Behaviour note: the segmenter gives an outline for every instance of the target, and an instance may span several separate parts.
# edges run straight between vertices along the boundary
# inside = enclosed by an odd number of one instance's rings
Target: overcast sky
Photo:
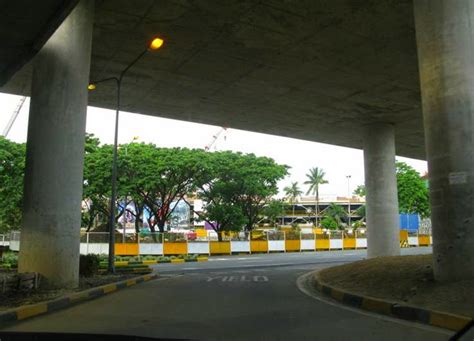
[[[229,150],[271,157],[279,163],[285,164],[291,167],[289,176],[280,183],[280,190],[291,182],[298,181],[303,191],[308,189],[302,184],[306,179],[306,175],[311,167],[321,167],[326,173],[326,178],[330,184],[321,186],[320,191],[323,197],[347,196],[348,190],[348,182],[346,176],[351,175],[350,184],[351,193],[357,185],[364,183],[363,152],[359,150],[300,140],[233,129],[228,129],[226,133],[222,133],[215,145],[218,150]],[[119,143],[129,143],[136,135],[140,142],[150,142],[162,147],[175,147],[204,148],[221,127],[142,115],[132,113],[122,112],[120,117],[119,136]],[[113,143],[113,127],[115,112],[110,110],[93,107],[88,107],[86,132],[96,135],[104,143]],[[7,138],[19,142],[26,142],[29,100],[27,100],[9,134]],[[20,97],[0,93],[0,132],[2,132],[15,109],[19,101]],[[427,163],[423,161],[398,157],[397,159],[408,163],[422,174],[427,171]]]

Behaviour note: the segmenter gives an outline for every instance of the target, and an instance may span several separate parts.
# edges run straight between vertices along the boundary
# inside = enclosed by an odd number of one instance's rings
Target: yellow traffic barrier
[[[231,248],[230,241],[221,241],[223,242],[215,241],[211,241],[210,244],[210,253],[213,254],[231,254]]]
[[[187,254],[187,243],[185,242],[173,242],[167,243],[166,241],[163,245],[163,251],[164,255],[176,255],[183,254],[183,255]]]
[[[251,252],[268,252],[268,242],[265,240],[251,240],[250,243],[250,248]]]
[[[429,246],[430,244],[430,236],[428,235],[418,235],[418,245],[421,246]]]
[[[139,248],[138,243],[116,243],[115,246],[115,254],[117,255],[121,255],[126,256],[124,255],[134,256],[139,255]]]
[[[289,239],[285,240],[285,251],[300,251],[301,247],[301,242],[298,238],[298,240],[287,240]]]
[[[322,237],[326,235],[320,234],[319,233],[316,237],[316,250],[329,250],[330,246],[330,242],[328,237]]]

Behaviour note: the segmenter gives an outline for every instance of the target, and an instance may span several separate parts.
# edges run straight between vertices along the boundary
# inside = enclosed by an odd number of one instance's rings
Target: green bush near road
[[[80,276],[89,277],[90,277],[98,273],[99,268],[100,264],[100,256],[98,255],[93,254],[90,254],[86,255],[80,255],[79,272]]]
[[[1,267],[10,269],[11,268],[17,268],[18,264],[18,254],[13,252],[7,252],[3,254],[0,263]]]

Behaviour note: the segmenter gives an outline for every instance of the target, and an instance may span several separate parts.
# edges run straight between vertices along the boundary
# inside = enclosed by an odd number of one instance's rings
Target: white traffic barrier
[[[108,254],[109,247],[108,243],[88,243],[90,244],[86,244],[87,248],[87,253],[92,254]]]
[[[210,250],[209,241],[191,241],[193,242],[188,242],[187,246],[188,248],[188,254],[210,254]]]
[[[268,252],[275,251],[285,251],[285,240],[268,240]]]
[[[408,236],[408,244],[411,246],[418,246],[419,244],[418,236]]]
[[[142,255],[163,255],[163,244],[161,243],[140,243],[139,246],[139,254]]]
[[[315,250],[316,245],[315,240],[316,239],[302,239],[301,241],[300,248],[302,251],[305,250]]]
[[[366,248],[367,246],[367,239],[365,238],[356,238],[356,248]]]
[[[250,241],[232,241],[230,242],[231,248],[231,253],[241,253],[239,252],[246,253],[250,253]]]

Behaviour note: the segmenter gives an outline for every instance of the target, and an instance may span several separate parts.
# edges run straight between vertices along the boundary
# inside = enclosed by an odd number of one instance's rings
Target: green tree
[[[298,199],[303,193],[299,187],[298,182],[292,182],[290,186],[286,186],[284,189],[286,201],[287,199],[292,207],[292,214],[294,218],[295,212],[295,203],[296,203]]]
[[[287,174],[287,166],[277,164],[273,159],[266,157],[256,157],[253,153],[239,156],[234,167],[233,179],[236,183],[236,189],[239,193],[237,200],[241,207],[246,220],[245,227],[247,231],[252,230],[264,208],[274,195],[278,194],[278,181],[284,178]]]
[[[245,223],[245,218],[241,207],[239,203],[240,188],[236,176],[236,166],[241,155],[240,153],[235,153],[228,151],[222,152],[204,153],[198,161],[203,171],[195,176],[194,183],[197,188],[197,196],[204,201],[204,206],[202,211],[194,211],[201,220],[206,221],[213,229],[217,233],[219,241],[222,241],[222,231],[238,231]]]
[[[123,172],[127,184],[126,189],[128,197],[132,199],[135,204],[137,216],[147,207],[151,213],[149,220],[149,226],[153,233],[157,226],[160,232],[164,232],[165,225],[169,220],[178,202],[184,199],[184,196],[195,189],[194,180],[202,170],[200,159],[205,153],[200,150],[193,150],[185,148],[158,148],[154,144],[130,143],[126,149],[127,153],[123,157],[125,161]]]
[[[226,151],[210,153],[206,152],[200,159],[201,166],[199,166],[203,171],[196,175],[194,183],[198,189],[197,194],[205,203],[203,211],[195,212],[202,220],[207,221],[221,238],[221,231],[240,230],[244,225],[246,230],[251,230],[262,212],[266,204],[278,191],[277,182],[287,174],[287,167],[275,163],[272,159],[264,157],[257,157],[252,154],[243,154]]]
[[[366,195],[366,190],[365,185],[358,185],[356,189],[353,191],[353,195],[354,194],[360,197],[365,197]]]
[[[2,208],[0,211],[0,234],[11,230],[20,228],[22,217],[23,191],[23,187],[25,167],[25,158],[26,148],[25,144],[13,142],[3,137],[0,137],[0,204]]]
[[[348,216],[347,213],[342,206],[338,205],[334,203],[330,203],[330,205],[328,206],[324,212],[324,216],[330,218],[337,223],[337,228],[341,229],[343,227],[343,223],[347,220]]]
[[[338,229],[338,225],[337,221],[334,218],[327,216],[322,219],[320,224],[323,228],[331,230],[336,230]]]
[[[264,208],[263,213],[263,214],[272,226],[276,226],[278,222],[278,218],[282,216],[284,213],[284,204],[282,200],[278,200],[274,199],[268,202]]]
[[[399,211],[402,213],[414,213],[418,214],[422,217],[426,217],[430,216],[429,194],[424,181],[421,178],[420,174],[410,166],[403,162],[396,162],[396,169],[397,183],[399,207]]]
[[[328,181],[324,179],[325,174],[324,170],[317,167],[312,167],[307,175],[308,180],[303,183],[310,186],[306,194],[308,195],[311,194],[315,195],[316,204],[315,207],[315,225],[318,226],[319,204],[319,186],[328,183]]]
[[[111,190],[112,182],[111,177],[112,169],[113,149],[113,145],[97,145],[93,138],[89,135],[86,139],[86,145],[84,159],[84,175],[83,200],[88,206],[89,219],[87,225],[88,231],[92,226],[92,222],[97,218],[101,224],[99,229],[110,231],[109,223]],[[116,223],[123,213],[123,210],[118,210],[119,205],[123,205],[123,201],[126,196],[128,183],[122,176],[124,161],[119,148],[117,187],[117,201],[115,205],[117,209],[116,214]],[[106,225],[105,230],[102,226]]]

